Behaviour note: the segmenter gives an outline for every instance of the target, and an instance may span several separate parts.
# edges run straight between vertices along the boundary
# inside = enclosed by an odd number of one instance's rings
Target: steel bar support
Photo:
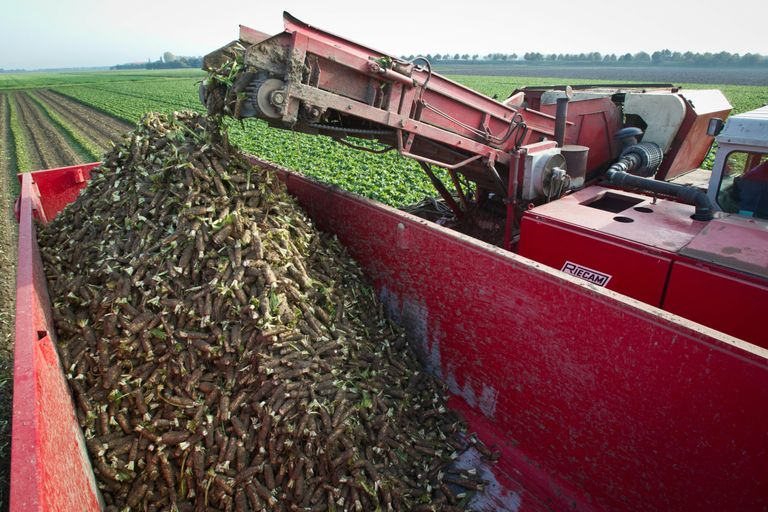
[[[520,157],[520,150],[513,152],[509,168],[508,187],[508,192],[506,202],[506,216],[503,245],[503,248],[510,251],[512,250],[512,231],[514,227],[516,219],[517,197],[518,176]]]
[[[455,201],[450,193],[442,182],[433,172],[427,163],[419,161],[420,165],[429,178],[433,185],[440,195],[455,214],[458,219],[463,219],[464,213]]]

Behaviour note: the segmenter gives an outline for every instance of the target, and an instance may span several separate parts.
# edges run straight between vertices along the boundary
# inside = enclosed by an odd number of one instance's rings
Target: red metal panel
[[[523,143],[537,142],[542,135],[552,135],[554,131],[554,118],[542,113],[525,109],[519,111],[439,75],[415,68],[411,77],[417,84],[422,85],[429,80],[422,99],[445,114],[440,115],[425,108],[424,122],[473,140],[479,140],[478,135],[450,119],[455,119],[479,129],[483,129],[479,122],[483,114],[487,113],[491,115],[490,126],[494,136],[503,135],[510,121],[518,114],[524,119],[529,129]],[[363,46],[304,23],[284,12],[285,31],[295,36],[300,35],[307,39],[307,53],[321,56],[321,65],[331,61],[365,76],[381,76],[372,73],[368,67],[372,59],[384,57],[384,53]],[[331,105],[330,98],[326,98],[323,107],[330,106],[340,111],[394,127],[394,122],[382,122],[360,105],[350,103],[348,110]],[[352,93],[342,84],[332,85],[329,77],[323,79],[323,89],[344,91],[352,97],[359,98],[359,91]],[[516,145],[513,137],[498,146],[507,153]],[[353,72],[338,75],[359,84],[361,77]],[[312,97],[311,93],[301,98],[311,103],[323,96]],[[466,140],[452,145],[466,149]],[[390,104],[391,111],[396,112],[398,106]],[[301,89],[293,83],[292,88]]]
[[[320,70],[317,87],[323,90],[362,102],[367,104],[373,88],[378,87],[383,83],[367,75],[358,73],[349,73],[348,68],[334,61],[326,59],[318,59],[318,65]]]
[[[766,310],[768,303],[768,285],[747,278],[724,274],[722,270],[699,263],[674,262],[663,305],[664,309],[721,331],[730,333],[742,339],[763,347],[768,348],[768,328],[765,324]]]
[[[768,503],[768,400],[768,352],[608,292],[600,291],[522,258],[388,208],[288,175],[287,184],[320,227],[338,235],[373,280],[392,313],[407,325],[421,347],[426,361],[467,404],[473,428],[484,423],[501,440],[498,446],[503,455],[493,474],[519,482],[528,492],[518,496],[523,510],[532,505],[530,490],[555,510],[762,510]]]
[[[51,219],[70,202],[74,201],[80,192],[86,185],[92,170],[100,164],[99,162],[34,172],[34,180],[31,184],[34,198],[40,197],[44,198],[43,207],[36,215],[40,219]],[[18,176],[20,180],[27,175],[23,174]]]
[[[680,94],[686,104],[686,114],[670,149],[665,156],[656,175],[657,180],[670,180],[680,175],[697,168],[705,158],[714,140],[714,137],[706,135],[709,119],[715,118],[726,119],[732,109],[723,95],[712,96],[711,91],[703,91],[687,90]]]
[[[603,168],[610,164],[618,154],[614,134],[622,127],[621,116],[616,111],[585,113],[581,118],[580,130],[574,144],[586,146],[590,148],[588,155],[587,168],[588,173]]]
[[[768,271],[768,226],[758,219],[728,216],[707,222],[695,221],[690,218],[693,207],[684,204],[596,186],[592,186],[553,202],[532,209],[524,215],[519,246],[519,254],[559,269],[568,261],[612,276],[609,288],[764,347],[768,348],[768,334],[760,331],[760,314],[768,300],[765,294]],[[626,208],[618,212],[595,208],[597,199],[614,198],[633,201],[618,206]],[[685,270],[671,271],[680,262],[689,263]],[[670,272],[655,267],[659,261]],[[692,271],[699,267],[701,275]]]
[[[421,121],[471,139],[482,141],[483,139],[475,130],[483,130],[483,119],[488,119],[488,129],[493,136],[502,137],[508,130],[514,112],[509,111],[505,120],[500,119],[494,115],[487,116],[485,112],[462,102],[453,97],[437,93],[430,88],[423,94],[423,100],[431,107],[441,113],[425,108],[420,117]],[[462,124],[473,129],[465,128]],[[507,147],[508,143],[502,146]]]
[[[563,269],[566,262],[607,275],[609,279],[606,288],[656,306],[660,306],[671,262],[671,258],[630,247],[626,242],[618,240],[599,232],[588,233],[583,230],[545,218],[524,215],[521,226],[521,236],[519,244],[519,254],[556,269]]]
[[[427,366],[446,382],[455,395],[451,405],[466,412],[472,428],[503,454],[495,468],[482,467],[483,477],[491,481],[477,509],[534,511],[547,510],[764,510],[768,501],[768,352],[609,292],[599,290],[543,266],[398,211],[322,186],[293,174],[282,173],[289,187],[320,227],[336,234],[369,274],[392,315],[406,325]],[[25,239],[34,241],[29,196],[23,202]],[[55,428],[67,422],[30,400],[33,414],[44,414]],[[27,474],[22,467],[13,472],[12,492],[18,492],[19,479]],[[28,432],[36,426],[14,418],[14,429]],[[28,494],[40,494],[40,478],[27,485]],[[86,506],[67,506],[48,510],[87,510]],[[72,485],[86,495],[88,485]],[[41,510],[33,505],[12,510]],[[25,377],[16,373],[22,391]],[[45,296],[45,287],[32,293]]]
[[[549,219],[555,223],[568,224],[590,232],[598,232],[639,248],[652,248],[661,252],[674,253],[679,251],[693,240],[709,223],[693,220],[694,207],[673,201],[656,199],[650,196],[599,186],[591,186],[530,210],[525,215]],[[601,201],[617,201],[616,208],[601,206]],[[626,222],[617,221],[617,217]]]
[[[75,415],[71,399],[52,339],[54,335],[46,284],[36,240],[33,210],[39,208],[30,173],[22,177],[22,194],[19,206],[20,217],[18,250],[14,371],[13,422],[12,430],[10,511],[15,512],[40,511],[100,511],[98,493]],[[51,172],[48,176],[69,177],[58,182],[68,184],[69,190],[50,196],[49,211],[54,211],[63,195],[73,196],[77,186],[73,183],[78,170],[71,168],[60,173]]]
[[[590,148],[588,158],[587,169],[591,171],[605,165],[617,156],[620,146],[613,136],[622,126],[622,117],[620,109],[613,103],[610,97],[585,100],[573,101],[569,103],[567,119],[571,123],[566,130],[566,144],[584,145]],[[554,116],[556,109],[556,104],[547,104],[540,107],[540,111]]]
[[[735,215],[730,215],[710,221],[679,253],[693,259],[715,264],[724,267],[762,278],[763,282],[768,279],[768,222],[762,219]]]
[[[265,33],[240,24],[239,29],[239,39],[247,42],[251,44],[257,44],[271,37],[271,35]]]

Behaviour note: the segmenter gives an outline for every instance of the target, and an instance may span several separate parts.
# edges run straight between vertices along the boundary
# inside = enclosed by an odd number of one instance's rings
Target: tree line
[[[681,52],[666,49],[650,53],[642,51],[635,53],[627,53],[618,55],[614,53],[604,54],[598,52],[545,54],[538,52],[527,52],[522,55],[501,53],[477,54],[428,54],[423,56],[432,62],[440,61],[463,62],[506,62],[587,64],[604,65],[636,65],[661,66],[665,65],[678,66],[699,66],[703,67],[718,66],[736,66],[745,67],[764,66],[768,67],[768,56],[754,53],[739,54],[724,51],[716,53],[709,53]],[[416,55],[402,56],[406,60],[413,60]]]
[[[153,61],[149,58],[147,62],[121,64],[110,67],[113,70],[140,69],[168,69],[191,68],[201,68],[203,57],[176,56],[171,52],[167,51],[157,60]]]

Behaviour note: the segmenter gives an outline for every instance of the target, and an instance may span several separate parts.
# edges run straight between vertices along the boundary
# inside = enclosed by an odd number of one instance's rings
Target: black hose
[[[631,175],[621,170],[609,169],[606,173],[609,182],[614,185],[625,188],[633,188],[665,195],[675,197],[684,203],[695,206],[695,212],[692,219],[702,221],[708,221],[713,219],[714,207],[709,197],[701,190],[694,187],[677,184]]]
[[[655,174],[663,159],[663,153],[661,149],[657,144],[650,142],[641,142],[626,147],[623,151],[618,161],[610,166],[609,170],[622,171],[635,175],[645,177],[650,177]]]

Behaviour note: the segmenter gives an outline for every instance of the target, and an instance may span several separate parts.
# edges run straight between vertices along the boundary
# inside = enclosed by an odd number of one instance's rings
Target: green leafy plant
[[[16,159],[16,167],[19,172],[24,172],[31,169],[31,164],[26,149],[26,139],[18,117],[18,107],[15,102],[15,98],[8,96],[9,106],[9,123],[13,141]]]

